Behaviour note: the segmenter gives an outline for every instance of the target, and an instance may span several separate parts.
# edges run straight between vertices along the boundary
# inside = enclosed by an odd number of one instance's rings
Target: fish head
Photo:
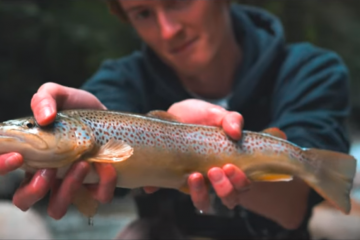
[[[0,123],[0,154],[11,152],[19,152],[23,157],[24,161],[28,166],[38,168],[51,168],[60,167],[76,160],[86,152],[91,150],[95,142],[91,130],[81,120],[64,115],[58,114],[54,122],[46,126],[40,126],[32,116],[6,121]]]

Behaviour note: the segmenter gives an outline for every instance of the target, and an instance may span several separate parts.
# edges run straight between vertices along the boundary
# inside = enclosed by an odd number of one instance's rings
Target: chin
[[[175,68],[183,74],[190,75],[196,75],[202,73],[206,68],[206,66],[208,66],[209,61],[204,59],[205,58],[194,58],[190,57],[189,59],[178,61],[175,65],[174,63]]]
[[[204,68],[203,65],[202,65],[187,63],[186,65],[182,64],[182,66],[178,66],[177,69],[180,74],[190,76],[198,75],[198,74],[202,73]]]

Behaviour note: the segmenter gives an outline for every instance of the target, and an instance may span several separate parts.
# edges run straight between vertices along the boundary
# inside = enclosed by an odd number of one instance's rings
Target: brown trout
[[[68,168],[76,161],[83,161],[113,164],[118,174],[117,187],[132,189],[147,186],[177,189],[187,193],[187,177],[194,172],[201,172],[206,179],[208,170],[213,167],[221,167],[228,163],[234,164],[244,172],[250,181],[289,181],[296,177],[301,179],[342,212],[348,214],[351,208],[350,194],[356,170],[356,160],[352,155],[326,150],[302,148],[286,140],[286,135],[278,129],[270,128],[260,132],[242,131],[242,140],[236,141],[229,138],[221,128],[215,127],[181,123],[172,115],[164,111],[152,111],[145,115],[103,110],[69,110],[59,112],[53,124],[41,128],[32,117],[6,121],[0,124],[0,153],[13,152],[20,152],[25,160],[22,169],[33,172],[40,168],[58,168],[58,178],[63,178]],[[88,193],[83,188],[74,200],[74,204],[81,212],[89,217],[95,214],[97,203],[89,197]],[[99,179],[94,169],[87,176],[83,183],[97,183]]]

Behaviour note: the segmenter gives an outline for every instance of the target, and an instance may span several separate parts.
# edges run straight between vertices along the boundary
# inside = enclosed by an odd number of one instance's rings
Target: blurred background
[[[110,58],[118,58],[132,52],[140,46],[140,42],[135,33],[129,26],[118,21],[114,16],[110,15],[106,6],[101,0],[0,0],[0,104],[1,108],[0,121],[31,114],[30,103],[31,98],[41,84],[51,81],[72,87],[79,87],[96,71],[103,60]],[[359,145],[360,130],[360,0],[354,0],[305,0],[299,1],[265,0],[240,0],[241,3],[264,8],[275,14],[282,20],[288,42],[308,41],[322,47],[336,51],[343,59],[349,68],[351,75],[351,96],[353,107],[349,123],[349,127],[353,143],[351,152],[360,157]],[[42,235],[54,239],[85,239],[113,238],[118,231],[128,222],[136,217],[131,200],[126,197],[124,204],[115,203],[102,209],[102,214],[95,219],[95,226],[89,227],[86,219],[81,218],[80,214],[70,212],[64,219],[57,221],[50,219],[45,212],[46,206],[39,204],[37,211],[33,214],[40,214],[38,219],[45,219],[47,234]],[[14,174],[5,178],[0,179],[0,197],[6,201],[10,199],[19,180],[18,175]],[[360,227],[359,218],[354,218],[349,224],[357,223]],[[0,238],[6,238],[4,227],[0,232]],[[28,232],[27,238],[41,238],[40,233],[31,237]],[[0,207],[0,219],[13,214],[4,215]],[[11,225],[7,230],[11,232]]]

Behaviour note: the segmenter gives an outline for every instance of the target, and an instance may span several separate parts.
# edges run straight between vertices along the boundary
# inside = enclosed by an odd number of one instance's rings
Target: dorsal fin
[[[175,122],[180,122],[180,119],[174,115],[169,113],[165,111],[159,110],[154,110],[149,112],[145,115],[147,116],[164,120]]]
[[[286,140],[287,138],[286,134],[278,128],[276,127],[270,127],[272,128],[268,128],[262,131],[264,133],[280,138]]]

